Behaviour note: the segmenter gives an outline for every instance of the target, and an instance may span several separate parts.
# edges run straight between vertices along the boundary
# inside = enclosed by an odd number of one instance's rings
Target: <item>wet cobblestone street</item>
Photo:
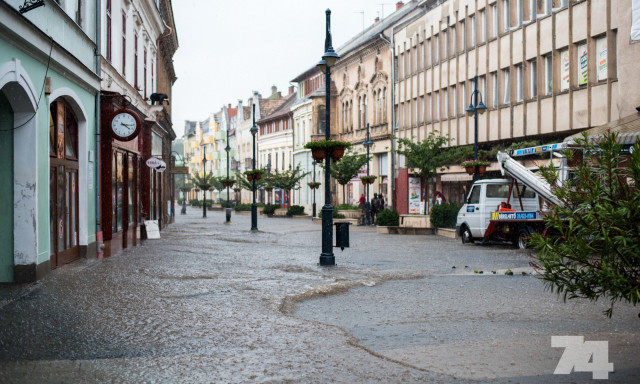
[[[269,218],[258,216],[259,233],[250,233],[250,216],[233,213],[230,224],[224,224],[224,212],[210,212],[205,220],[199,210],[191,209],[163,231],[161,240],[146,240],[141,246],[104,260],[81,260],[58,269],[43,280],[25,287],[0,287],[0,383],[90,383],[337,382],[341,383],[380,382],[580,382],[591,379],[591,373],[576,373],[566,376],[551,375],[563,350],[551,347],[551,335],[584,335],[586,340],[609,340],[609,358],[617,371],[608,375],[613,382],[640,382],[640,330],[639,309],[624,305],[616,305],[612,320],[601,314],[607,303],[579,301],[563,303],[530,274],[528,254],[503,245],[487,246],[465,245],[439,236],[379,235],[374,228],[351,227],[351,248],[335,251],[337,267],[317,267],[321,246],[320,226],[309,219]],[[504,276],[507,267],[517,275]]]

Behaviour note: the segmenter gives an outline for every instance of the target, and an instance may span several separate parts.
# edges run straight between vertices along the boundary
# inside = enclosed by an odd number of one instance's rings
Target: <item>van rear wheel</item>
[[[514,242],[517,248],[520,249],[525,249],[529,247],[528,244],[530,237],[530,233],[529,229],[525,227],[526,228],[521,228],[518,232]]]
[[[475,241],[474,240],[471,233],[469,228],[467,226],[463,226],[465,227],[462,227],[461,236],[461,240],[463,244],[473,243]]]

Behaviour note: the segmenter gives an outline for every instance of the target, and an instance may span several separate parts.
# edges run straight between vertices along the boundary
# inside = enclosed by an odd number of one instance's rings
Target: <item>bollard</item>
[[[334,224],[336,227],[336,243],[335,247],[340,247],[343,252],[345,247],[349,247],[349,226],[352,223],[346,222],[335,222]]]

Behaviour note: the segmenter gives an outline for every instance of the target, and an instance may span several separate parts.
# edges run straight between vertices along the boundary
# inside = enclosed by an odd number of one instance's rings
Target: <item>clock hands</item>
[[[121,125],[127,127],[127,128],[131,128],[132,125],[130,124],[121,123]]]

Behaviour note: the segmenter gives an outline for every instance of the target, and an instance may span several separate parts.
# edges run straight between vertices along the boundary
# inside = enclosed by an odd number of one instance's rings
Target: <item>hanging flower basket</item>
[[[308,185],[311,189],[318,189],[321,184],[320,182],[309,182]]]
[[[273,190],[273,187],[265,187],[265,189],[264,187],[265,191],[270,192]]]
[[[210,189],[210,186],[208,185],[201,185],[199,186],[201,190],[206,191]]]
[[[235,187],[233,190],[236,192],[240,192],[241,190],[241,188],[239,187]]]
[[[364,185],[369,184],[373,184],[377,178],[378,177],[374,175],[371,175],[367,176],[361,176],[360,178],[362,182]]]
[[[331,148],[331,157],[334,161],[335,162],[339,161],[344,155],[345,149],[346,151],[346,146],[335,146]]]
[[[476,167],[478,168],[478,174],[482,174],[486,171],[486,167],[491,163],[487,161],[477,160],[468,160],[463,162],[460,165],[465,168],[467,173],[471,175],[475,173]]]
[[[479,165],[478,168],[478,173],[479,175],[483,175],[486,171],[487,166],[483,165]]]
[[[260,180],[262,175],[264,172],[264,171],[260,169],[257,169],[253,170],[249,170],[244,172],[244,173],[246,176],[248,181],[252,181],[255,178],[256,181]]]
[[[473,167],[465,167],[466,172],[470,175],[473,175],[475,172],[475,167],[471,166]]]
[[[234,179],[223,179],[224,180],[220,180],[224,188],[231,187],[234,185],[235,181]]]
[[[326,148],[316,148],[311,150],[313,159],[318,163],[322,163],[325,159],[326,158],[327,150]]]

